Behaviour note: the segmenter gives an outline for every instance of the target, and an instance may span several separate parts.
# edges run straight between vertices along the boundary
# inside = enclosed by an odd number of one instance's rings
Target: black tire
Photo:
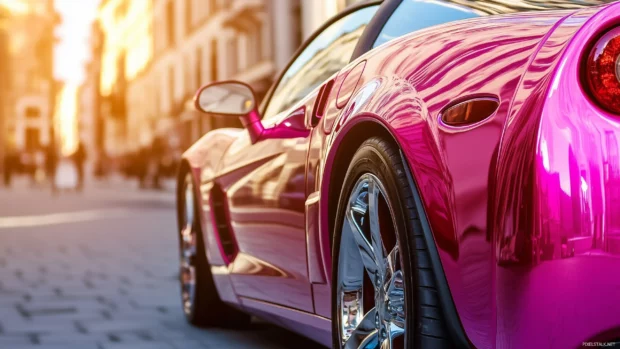
[[[197,236],[196,257],[195,255],[196,283],[195,297],[188,312],[184,311],[185,317],[190,324],[200,327],[212,327],[214,326],[236,328],[247,328],[251,320],[251,316],[236,309],[222,302],[217,291],[206,255],[202,229],[198,219],[194,219],[193,226]],[[179,184],[180,189],[177,202],[178,204],[178,226],[179,250],[181,253],[182,243],[182,237],[180,232],[183,228],[183,215],[185,207],[185,201],[183,196],[187,186],[185,179],[189,176],[188,172],[184,170],[184,174],[180,177]],[[194,217],[199,217],[198,207],[194,204],[191,209],[194,211]],[[197,202],[195,195],[195,191],[193,191],[194,198],[193,203]],[[182,288],[182,281],[180,280],[181,290]],[[180,301],[184,302],[182,296]]]
[[[398,149],[392,142],[374,136],[363,143],[354,155],[348,168],[339,198],[338,209],[333,233],[332,256],[332,318],[333,348],[341,348],[341,344],[336,297],[338,297],[336,289],[340,244],[341,238],[340,234],[348,199],[354,185],[362,175],[369,173],[377,177],[383,184],[391,201],[391,205],[394,210],[395,223],[401,254],[405,283],[406,305],[405,348],[452,348],[440,306],[435,277],[430,265],[430,258],[427,246],[430,242],[425,239],[414,199],[415,188],[410,187],[407,176],[407,169],[403,162]]]

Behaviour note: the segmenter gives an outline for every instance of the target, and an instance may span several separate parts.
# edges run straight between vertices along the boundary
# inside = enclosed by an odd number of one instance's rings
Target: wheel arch
[[[324,162],[320,187],[321,206],[319,217],[320,232],[319,236],[321,256],[326,279],[331,285],[332,273],[332,241],[341,187],[344,181],[350,161],[361,144],[366,140],[372,137],[382,137],[401,149],[400,145],[384,120],[372,113],[364,112],[350,118],[344,124],[327,137],[326,143],[329,144]]]
[[[184,190],[183,188],[186,174],[191,174],[193,183],[194,195],[194,205],[199,208],[203,207],[203,199],[200,192],[199,170],[195,168],[190,164],[189,160],[183,157],[180,163],[177,171],[176,198],[177,231],[177,233],[180,232],[181,216],[183,214],[182,209],[182,200],[184,200]],[[204,236],[205,226],[205,222],[202,209],[198,209],[197,212],[197,217],[199,221],[200,229],[199,234],[201,234],[201,240],[206,250],[206,236]]]
[[[395,146],[401,148],[393,135],[383,123],[374,118],[366,117],[359,121],[350,123],[349,128],[341,131],[338,138],[336,149],[331,149],[334,154],[330,170],[324,172],[331,174],[326,179],[328,184],[327,189],[328,193],[337,193],[337,195],[328,195],[327,200],[327,210],[328,214],[327,218],[328,238],[332,240],[340,193],[339,189],[343,184],[349,164],[355,153],[361,144],[366,140],[372,137],[380,137],[390,142]],[[329,253],[331,253],[331,244],[330,249]]]
[[[183,194],[183,189],[185,174],[191,170],[189,163],[186,158],[182,158],[177,171],[176,180],[176,189],[175,193],[176,197],[176,206],[177,230],[180,231],[180,221],[182,213],[182,208],[181,201],[183,198],[184,192]]]
[[[323,178],[323,194],[327,197],[326,212],[327,222],[321,222],[321,226],[329,230],[322,233],[322,241],[329,239],[329,249],[323,249],[324,257],[329,253],[329,258],[324,258],[327,278],[331,284],[332,276],[331,270],[332,262],[332,242],[340,194],[340,189],[343,185],[349,164],[360,145],[366,140],[372,137],[381,137],[397,148],[401,154],[403,164],[407,172],[407,178],[414,195],[421,219],[433,270],[435,275],[439,297],[439,302],[446,321],[446,328],[456,348],[469,348],[473,347],[465,332],[453,300],[442,265],[432,231],[426,217],[426,209],[419,193],[418,186],[408,160],[402,152],[403,148],[385,120],[373,114],[363,113],[349,119],[341,128],[334,137],[329,153],[334,155],[327,157],[326,166],[324,173],[330,175]]]

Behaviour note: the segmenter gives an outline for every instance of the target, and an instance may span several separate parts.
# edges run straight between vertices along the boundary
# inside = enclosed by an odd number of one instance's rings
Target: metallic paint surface
[[[497,267],[500,260],[493,242],[500,244],[508,229],[524,219],[534,228],[534,217],[522,218],[500,204],[524,190],[526,184],[510,185],[516,177],[526,177],[529,172],[515,160],[515,156],[533,158],[537,150],[526,143],[510,144],[507,133],[514,130],[514,136],[528,139],[538,135],[536,107],[544,105],[545,98],[537,98],[538,87],[543,96],[557,67],[557,60],[577,30],[597,9],[589,9],[576,14],[564,11],[513,15],[472,20],[447,25],[394,41],[364,57],[367,61],[365,73],[360,82],[360,91],[352,97],[352,103],[368,88],[374,91],[361,108],[350,103],[338,114],[333,103],[325,118],[326,128],[331,129],[330,124],[336,124],[336,129],[329,139],[330,155],[335,157],[340,140],[357,123],[372,120],[386,127],[402,148],[409,161],[423,200],[458,314],[470,341],[476,348],[513,347],[549,347],[562,342],[558,347],[577,346],[600,331],[620,325],[620,317],[606,316],[606,322],[600,319],[595,326],[581,326],[581,318],[563,319],[562,333],[554,333],[547,324],[559,314],[549,309],[549,317],[542,317],[533,310],[515,322],[515,305],[505,294],[512,294],[516,286],[507,276],[522,266]],[[491,117],[472,127],[458,129],[441,127],[437,122],[438,113],[446,105],[458,99],[485,95],[496,96],[500,102],[499,110]],[[611,292],[601,287],[606,284],[599,279],[601,305],[612,302]],[[528,331],[519,331],[518,323],[537,323],[536,331],[527,326],[532,333],[540,333],[541,337],[531,337]],[[321,178],[328,181],[334,160],[327,156]],[[609,314],[606,310],[583,305],[581,314]],[[547,300],[564,289],[539,286],[539,292],[546,290]],[[504,126],[508,123],[531,123],[532,129]],[[534,299],[523,297],[518,304],[537,304]],[[328,183],[323,183],[321,196],[330,195]],[[517,207],[532,207],[536,202],[527,201]],[[548,282],[561,275],[548,274],[544,279]],[[581,115],[572,110],[566,117],[572,119]],[[585,42],[578,42],[571,45],[583,49]],[[322,229],[327,230],[328,222],[322,221]],[[556,132],[556,127],[549,127],[549,133]],[[430,43],[437,45],[437,49],[429,49]],[[579,90],[580,85],[573,81],[573,87]],[[609,262],[609,270],[614,270],[613,262]],[[574,68],[573,76],[578,76],[578,69]],[[563,100],[557,104],[572,105]],[[574,60],[578,60],[579,54],[573,53]],[[510,192],[501,192],[508,185]],[[610,7],[605,13],[614,13]],[[580,331],[571,330],[580,326]]]
[[[327,347],[331,345],[331,322],[327,319],[323,317],[311,314],[304,313],[297,310],[280,306],[275,306],[269,303],[254,299],[242,297],[241,302],[244,308],[248,311],[255,313],[277,325],[299,333],[318,342]]]
[[[620,176],[619,118],[600,109],[586,94],[580,80],[582,58],[596,38],[606,30],[620,23],[620,4],[617,3],[591,17],[594,10],[584,11],[565,20],[554,39],[548,41],[546,52],[555,44],[565,46],[564,51],[552,58],[555,63],[546,88],[520,93],[538,98],[537,112],[527,119],[515,116],[514,129],[507,125],[506,132],[513,132],[506,140],[506,154],[510,148],[526,150],[521,160],[508,166],[521,182],[525,182],[530,193],[520,199],[525,205],[502,206],[509,208],[504,215],[498,215],[497,227],[504,227],[496,252],[507,265],[498,267],[498,346],[519,348],[534,342],[541,347],[575,347],[604,331],[609,331],[605,340],[620,338],[620,244],[620,218],[618,205]],[[514,196],[519,189],[509,186],[497,194]],[[513,217],[528,217],[518,224]],[[528,170],[517,170],[521,164]],[[547,65],[539,62],[536,67]]]
[[[620,24],[620,4],[580,11],[537,12],[472,19],[431,28],[389,42],[348,65],[341,72],[353,70],[359,61],[367,62],[343,109],[337,107],[338,88],[332,89],[326,112],[318,126],[310,130],[278,133],[283,137],[264,139],[252,145],[244,132],[224,152],[212,151],[205,140],[185,153],[201,182],[202,203],[208,202],[209,183],[216,180],[229,194],[233,230],[241,251],[284,273],[276,277],[230,274],[230,284],[216,280],[220,291],[233,292],[249,299],[247,311],[273,315],[276,319],[295,319],[294,330],[308,334],[307,322],[319,313],[326,322],[330,314],[331,249],[328,198],[340,193],[330,191],[330,182],[348,133],[360,125],[369,130],[382,127],[392,135],[407,158],[420,192],[460,321],[472,345],[478,348],[574,347],[604,331],[620,329],[620,215],[616,204],[620,202],[620,119],[597,108],[583,92],[579,79],[580,56],[592,39],[611,25]],[[495,114],[470,128],[443,127],[437,122],[440,111],[451,102],[488,95],[501,102]],[[205,231],[209,262],[218,266],[217,238],[208,227]],[[306,210],[307,199],[312,193],[320,208]],[[298,105],[311,110],[316,91]],[[310,224],[318,228],[318,246],[309,246],[317,230],[306,230]],[[303,169],[303,182],[292,167]],[[320,284],[320,267],[328,284]],[[209,222],[206,204],[204,222]]]
[[[243,261],[235,258],[231,272],[233,283],[238,294],[247,297],[264,300],[310,312],[313,312],[311,289],[308,279],[304,212],[305,192],[305,166],[307,143],[307,138],[300,137],[293,139],[266,139],[251,146],[240,138],[224,159],[223,175],[219,178],[228,196],[232,228],[238,244],[240,252],[254,257],[282,271],[286,277],[262,274],[258,268],[255,273],[235,272],[244,269],[237,265]],[[244,163],[250,159],[255,159],[254,163],[239,169],[236,164]],[[259,161],[265,157],[267,161]]]
[[[348,102],[351,96],[355,90],[359,82],[359,80],[365,68],[366,63],[365,59],[357,63],[351,70],[342,72],[337,78],[337,81],[342,82],[338,85],[338,92],[336,100],[336,106],[339,108],[343,108]]]
[[[212,179],[215,177],[220,160],[229,146],[243,131],[239,129],[220,129],[208,133],[199,140],[183,154],[183,157],[190,167],[194,176],[195,183],[200,183],[194,187],[197,189],[197,204],[203,208],[203,214],[199,216],[201,224],[207,259],[211,265],[227,265],[225,259],[222,246],[216,233],[216,229],[212,214],[212,210],[210,204],[210,191],[213,186]]]
[[[367,64],[360,86],[380,81],[371,98],[357,111],[350,104],[335,122],[338,126],[331,143],[337,143],[340,134],[346,131],[358,118],[377,119],[391,132],[407,157],[422,197],[456,307],[469,340],[478,348],[494,347],[495,333],[494,265],[492,259],[492,245],[487,233],[488,182],[493,171],[490,167],[501,138],[503,126],[515,89],[540,41],[552,26],[568,12],[539,14],[522,14],[463,21],[421,31],[416,35],[396,40],[366,56]],[[496,113],[473,128],[462,130],[448,130],[438,126],[438,115],[444,107],[458,99],[478,95],[495,96],[501,103]]]

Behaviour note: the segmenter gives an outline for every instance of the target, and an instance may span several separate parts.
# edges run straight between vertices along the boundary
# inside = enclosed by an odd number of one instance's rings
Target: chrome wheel
[[[197,236],[195,228],[195,213],[192,177],[188,175],[185,181],[183,223],[181,226],[180,239],[180,270],[181,292],[183,305],[183,309],[186,314],[191,314],[193,305],[195,301],[196,289],[196,270]]]
[[[376,176],[367,173],[361,176],[354,186],[345,209],[339,253],[336,296],[339,335],[342,347],[347,349],[360,348],[371,349],[404,348],[404,340],[406,316],[405,309],[405,289],[394,216],[386,190]]]

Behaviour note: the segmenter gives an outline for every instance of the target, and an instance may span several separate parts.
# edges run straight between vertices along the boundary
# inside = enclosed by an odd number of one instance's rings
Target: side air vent
[[[496,98],[484,97],[482,98],[476,98],[467,100],[451,106],[445,109],[441,114],[441,120],[445,125],[456,127],[467,126],[482,121],[495,113],[499,106],[499,102]]]
[[[216,184],[212,189],[211,194],[211,202],[213,213],[214,225],[224,256],[223,256],[227,263],[231,262],[237,254],[238,250],[231,227],[227,202],[225,194],[219,185]]]

